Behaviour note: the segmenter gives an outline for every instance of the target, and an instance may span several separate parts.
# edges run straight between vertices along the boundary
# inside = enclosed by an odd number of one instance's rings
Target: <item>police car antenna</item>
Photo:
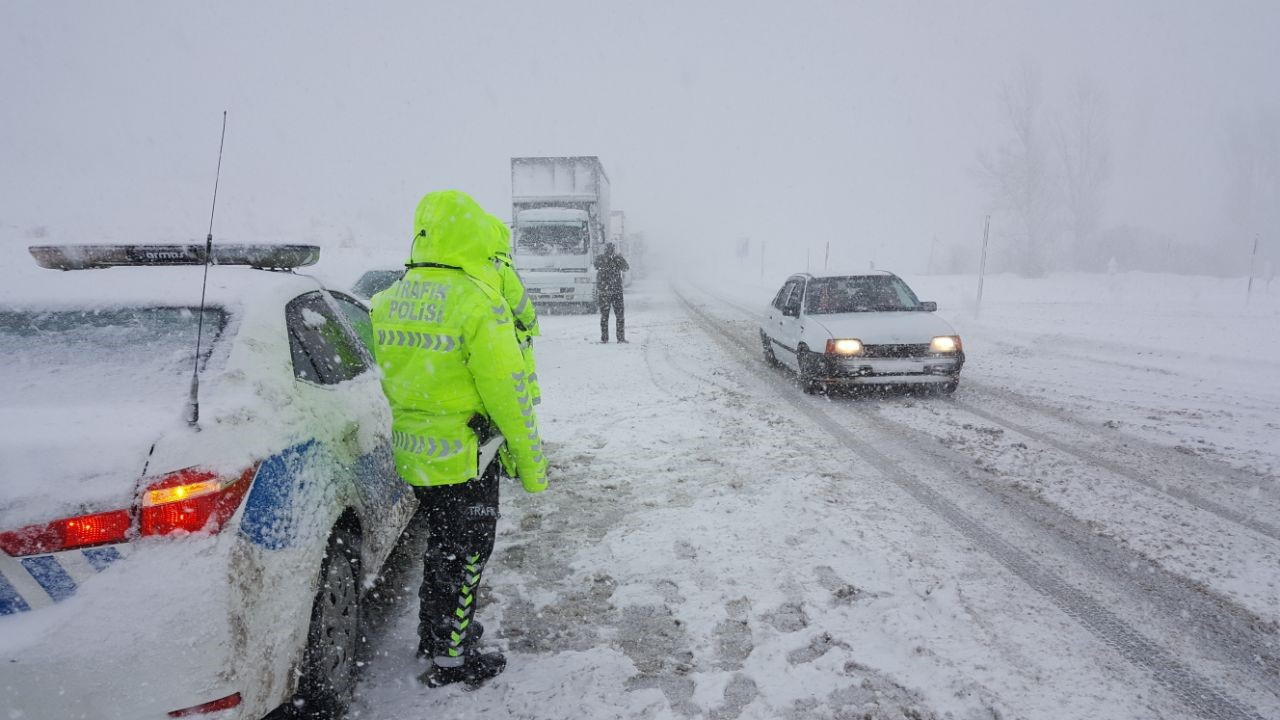
[[[225,137],[227,118],[227,111],[224,110],[218,158],[210,220],[206,243],[201,299],[199,308],[196,350],[193,365],[193,372],[187,407],[187,423],[193,427],[197,426],[199,415],[199,403],[198,399],[199,383],[198,376],[208,272],[212,259],[213,224],[216,211],[216,202]]]

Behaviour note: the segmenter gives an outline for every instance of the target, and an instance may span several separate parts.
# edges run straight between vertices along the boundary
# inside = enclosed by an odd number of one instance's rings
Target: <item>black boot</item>
[[[474,652],[463,656],[464,661],[461,665],[450,667],[436,665],[433,660],[431,667],[417,678],[425,685],[433,688],[461,682],[473,688],[500,674],[506,667],[506,658],[501,652],[493,651],[484,653]]]
[[[467,634],[462,643],[461,647],[465,653],[473,653],[477,648],[485,630],[484,625],[477,621],[472,621],[468,628]],[[429,639],[420,639],[416,653],[416,657],[421,660],[429,660],[431,657],[430,644]]]

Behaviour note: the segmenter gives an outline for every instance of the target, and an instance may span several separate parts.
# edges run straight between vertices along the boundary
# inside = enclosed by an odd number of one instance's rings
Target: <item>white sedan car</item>
[[[856,275],[820,276],[800,273],[789,278],[775,296],[760,330],[765,360],[771,364],[781,364],[797,372],[804,392],[813,393],[828,385],[930,385],[949,393],[957,388],[964,357],[961,339],[948,323],[935,315],[936,303],[919,301],[913,291],[897,276],[885,271]]]
[[[31,248],[44,269],[7,279],[0,289],[0,562],[0,705],[9,717],[31,719],[262,718],[284,704],[314,715],[340,715],[354,687],[361,601],[415,510],[416,501],[394,470],[390,449],[390,412],[366,344],[371,330],[364,306],[291,269],[316,261],[318,247],[215,247],[213,267],[203,267],[204,246],[86,246]]]

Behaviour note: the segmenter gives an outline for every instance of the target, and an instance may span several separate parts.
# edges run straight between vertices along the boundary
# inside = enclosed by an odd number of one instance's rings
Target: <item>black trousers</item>
[[[478,591],[481,575],[494,547],[499,504],[499,464],[495,461],[477,478],[462,484],[413,488],[420,503],[416,525],[430,534],[423,557],[424,573],[419,592],[419,623],[420,651],[439,665],[461,664],[478,602]]]
[[[609,336],[609,316],[611,306],[616,315],[616,338],[620,341],[625,340],[625,312],[623,294],[619,292],[601,292],[598,297],[598,305],[601,316],[600,322],[601,328],[601,341],[607,341]]]

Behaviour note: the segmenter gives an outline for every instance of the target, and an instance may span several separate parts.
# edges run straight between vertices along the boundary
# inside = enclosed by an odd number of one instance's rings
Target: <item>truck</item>
[[[596,307],[596,274],[594,262],[608,240],[610,184],[601,162],[594,156],[518,157],[511,159],[512,185],[512,255],[530,298],[541,311],[576,310],[594,311]]]

